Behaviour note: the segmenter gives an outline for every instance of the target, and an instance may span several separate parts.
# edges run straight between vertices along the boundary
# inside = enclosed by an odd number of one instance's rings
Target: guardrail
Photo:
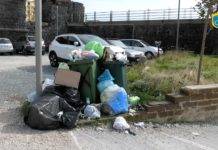
[[[157,9],[153,10],[147,9],[148,10],[126,11],[118,11],[102,12],[98,12],[86,13],[85,16],[85,21],[87,22],[91,21],[98,22],[104,22],[123,21],[135,21],[154,20],[173,20],[177,19],[178,13],[178,9]],[[180,19],[197,19],[199,18],[199,14],[196,12],[194,8],[182,8],[180,12]]]

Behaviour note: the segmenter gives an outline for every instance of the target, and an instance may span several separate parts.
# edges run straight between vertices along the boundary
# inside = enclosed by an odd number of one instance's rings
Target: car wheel
[[[57,56],[55,52],[53,52],[49,54],[50,65],[53,67],[58,67],[58,60]]]
[[[28,53],[25,47],[22,47],[22,54],[26,56],[27,54],[28,56]]]
[[[145,55],[147,59],[153,59],[154,57],[153,53],[149,52],[146,52]]]
[[[46,52],[44,51],[42,51],[42,55],[45,55]]]

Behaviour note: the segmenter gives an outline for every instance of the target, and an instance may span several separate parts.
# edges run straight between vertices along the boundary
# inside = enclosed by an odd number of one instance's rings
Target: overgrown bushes
[[[166,54],[156,59],[150,61],[146,61],[144,64],[140,64],[128,67],[128,74],[127,72],[128,80],[128,89],[131,94],[139,96],[141,98],[142,102],[146,102],[152,100],[165,100],[165,94],[178,92],[180,88],[187,85],[191,85],[196,84],[196,81],[199,57],[194,54],[186,52],[167,52]],[[218,56],[204,56],[203,70],[202,75],[201,84],[218,83]]]

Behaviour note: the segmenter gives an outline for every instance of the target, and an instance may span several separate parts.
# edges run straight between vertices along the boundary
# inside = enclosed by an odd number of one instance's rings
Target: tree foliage
[[[197,10],[199,14],[202,18],[205,18],[207,14],[207,12],[210,7],[211,10],[213,6],[217,6],[218,4],[218,0],[200,0],[196,5]]]

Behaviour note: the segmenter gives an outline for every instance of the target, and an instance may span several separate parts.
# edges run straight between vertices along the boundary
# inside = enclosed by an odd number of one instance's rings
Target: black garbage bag
[[[31,127],[32,128],[42,130],[52,130],[57,129],[62,127],[71,128],[75,127],[78,120],[79,113],[76,109],[71,106],[62,98],[56,95],[52,94],[41,96],[39,101],[37,101],[30,106],[28,113],[24,118],[25,123]],[[62,113],[62,115],[58,114]]]
[[[58,95],[60,97],[66,100],[66,102],[76,109],[77,110],[82,110],[84,108],[85,104],[80,98],[80,95],[78,90],[76,89],[63,86],[59,86],[55,85],[56,86],[49,86],[44,89],[43,94],[43,95],[52,94]]]

